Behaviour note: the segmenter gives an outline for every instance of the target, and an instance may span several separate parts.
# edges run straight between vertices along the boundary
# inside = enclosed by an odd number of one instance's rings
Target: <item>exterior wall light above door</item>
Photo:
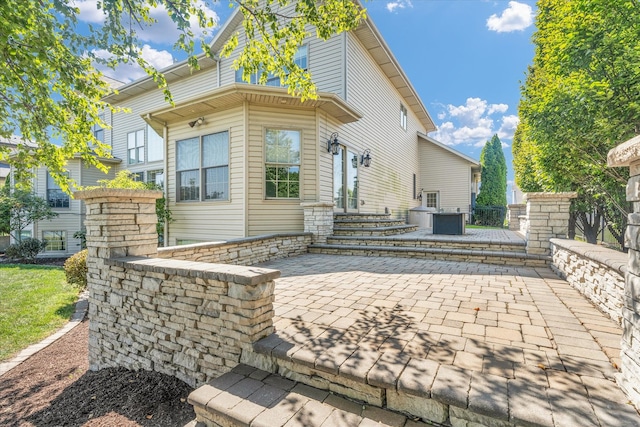
[[[366,149],[363,153],[361,157],[361,162],[359,163],[365,167],[370,167],[372,158],[371,160],[370,150],[368,149]]]
[[[333,132],[335,133],[332,133],[327,142],[327,148],[328,152],[334,155],[338,155],[340,152],[340,145],[338,141],[338,132]]]

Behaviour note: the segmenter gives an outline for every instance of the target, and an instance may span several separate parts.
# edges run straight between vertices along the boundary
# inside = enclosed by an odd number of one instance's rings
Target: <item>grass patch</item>
[[[468,225],[470,224],[466,225],[466,228],[473,229],[492,229],[501,230],[506,228],[500,227],[483,226],[477,225]]]
[[[74,311],[74,306],[79,290],[66,282],[63,269],[58,267],[30,265],[6,264],[0,266],[0,361],[6,361],[31,344],[36,343],[50,335],[66,323]]]

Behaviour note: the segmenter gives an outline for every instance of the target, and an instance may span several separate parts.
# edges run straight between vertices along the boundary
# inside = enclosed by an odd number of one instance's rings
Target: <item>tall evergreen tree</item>
[[[481,153],[480,163],[482,167],[481,178],[481,188],[476,203],[479,206],[496,206],[505,207],[507,203],[506,198],[507,180],[506,182],[507,168],[501,141],[496,133],[489,142],[487,141]]]

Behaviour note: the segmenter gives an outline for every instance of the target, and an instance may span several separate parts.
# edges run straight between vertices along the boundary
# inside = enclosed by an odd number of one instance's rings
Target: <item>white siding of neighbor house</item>
[[[255,105],[250,105],[248,111],[249,125],[248,140],[249,144],[248,161],[249,198],[248,209],[248,236],[290,231],[304,231],[303,211],[300,205],[301,201],[318,201],[317,186],[318,174],[317,161],[318,151],[316,121],[316,112],[312,109],[287,108]],[[299,130],[301,134],[300,199],[282,200],[266,199],[265,194],[265,132],[267,128],[290,130]]]
[[[245,157],[244,105],[238,106],[218,113],[206,115],[206,122],[200,126],[191,128],[186,124],[174,125],[170,127],[168,142],[168,172],[166,176],[166,182],[169,198],[169,205],[174,221],[169,226],[169,244],[174,245],[178,241],[206,241],[236,238],[245,236],[245,176],[246,172]],[[228,131],[230,152],[229,161],[229,187],[230,196],[228,201],[219,201],[177,202],[175,146],[176,141],[223,131]]]
[[[410,108],[408,108],[407,129],[402,128],[400,122],[400,105],[408,105],[354,34],[347,34],[347,101],[364,115],[359,121],[341,126],[339,130],[340,140],[360,154],[366,149],[371,149],[372,164],[369,168],[359,167],[360,200],[365,202],[359,209],[361,213],[383,213],[386,207],[390,209],[393,217],[406,217],[408,209],[418,205],[418,201],[413,199],[413,174],[419,174],[417,132],[426,131]],[[329,122],[328,134],[334,130]]]
[[[458,209],[462,212],[468,212],[470,207],[471,183],[471,166],[469,162],[450,152],[427,141],[420,141],[419,151],[420,167],[420,177],[418,191],[421,187],[426,192],[439,192],[439,208],[448,209]]]

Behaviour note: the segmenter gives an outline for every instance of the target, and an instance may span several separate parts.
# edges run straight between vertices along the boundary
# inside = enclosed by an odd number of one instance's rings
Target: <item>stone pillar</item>
[[[157,253],[158,237],[156,230],[157,216],[155,212],[155,201],[162,196],[162,191],[113,189],[101,188],[74,193],[74,198],[84,200],[86,211],[85,227],[88,253],[87,258],[87,285],[89,293],[89,314],[90,322],[89,359],[90,369],[95,370],[102,368],[100,361],[101,346],[96,340],[98,324],[92,320],[98,315],[98,308],[102,305],[106,305],[116,297],[112,293],[112,276],[110,266],[105,263],[109,259],[131,256],[155,257]]]
[[[526,213],[527,217],[526,238],[527,243],[526,250],[528,254],[551,255],[551,245],[549,240],[552,238],[567,238],[569,224],[571,199],[576,198],[578,193],[572,192],[565,192],[563,193],[527,193]]]
[[[526,204],[509,204],[508,207],[508,218],[509,230],[516,231],[520,231],[520,221],[519,217],[525,215],[526,211]]]
[[[313,203],[300,203],[304,210],[304,231],[309,232],[313,234],[313,243],[326,243],[327,237],[333,234],[333,227],[334,223],[333,214],[334,203],[311,202]]]
[[[626,189],[627,200],[633,203],[633,213],[628,214],[628,224],[625,237],[625,244],[628,248],[628,266],[625,274],[624,303],[622,310],[623,333],[621,347],[621,374],[618,378],[619,385],[627,395],[636,408],[640,409],[640,135],[611,150],[608,154],[608,167],[621,167],[628,166],[630,170],[630,177]]]

